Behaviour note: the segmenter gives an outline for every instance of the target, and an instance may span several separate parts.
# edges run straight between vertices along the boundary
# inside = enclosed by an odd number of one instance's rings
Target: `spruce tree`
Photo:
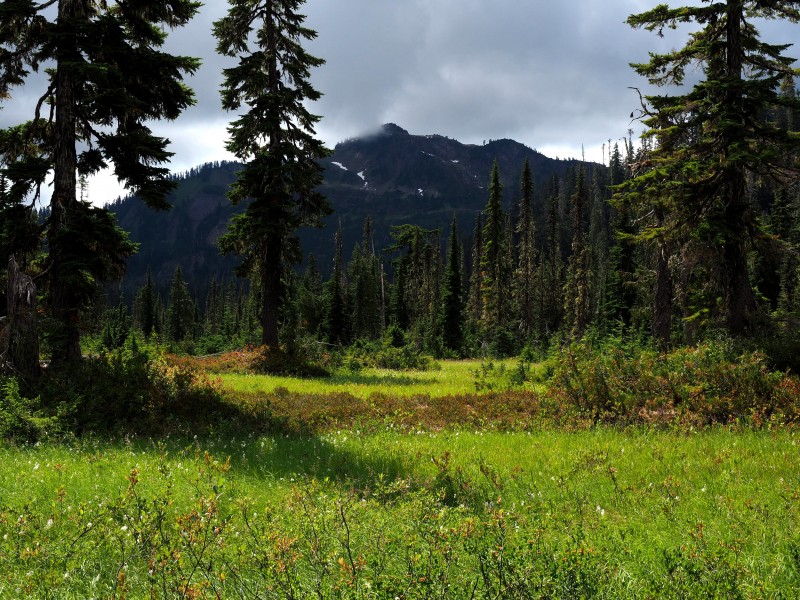
[[[560,191],[558,180],[554,174],[551,182],[546,205],[544,239],[538,279],[538,288],[540,299],[540,338],[544,339],[553,335],[559,328],[561,324],[563,305],[562,299],[563,283],[563,263],[561,245],[561,227],[559,215]]]
[[[166,208],[165,194],[174,186],[164,165],[171,155],[166,149],[168,140],[153,135],[146,122],[163,118],[174,119],[193,102],[193,94],[181,81],[200,66],[196,59],[172,55],[159,51],[167,36],[164,29],[182,26],[194,16],[200,3],[187,0],[124,2],[89,2],[82,0],[54,0],[38,4],[29,0],[0,2],[0,99],[10,97],[13,88],[28,84],[29,74],[46,67],[47,87],[34,104],[30,121],[20,126],[0,147],[15,201],[31,196],[37,200],[49,171],[53,171],[49,216],[45,226],[48,254],[46,273],[48,307],[56,325],[50,339],[53,363],[80,359],[79,339],[82,309],[91,302],[96,284],[121,275],[126,258],[135,250],[108,210],[94,207],[77,196],[78,176],[87,177],[111,165],[117,178],[152,207]]]
[[[349,341],[349,331],[347,287],[343,257],[343,246],[341,224],[341,220],[335,235],[335,253],[332,273],[326,287],[326,306],[324,326],[329,343],[342,345]]]
[[[482,213],[479,212],[476,216],[475,223],[473,230],[471,253],[470,259],[471,265],[471,270],[469,280],[469,289],[466,310],[467,322],[472,330],[477,330],[480,323],[483,309],[482,286],[482,275],[480,262],[483,251],[483,224]]]
[[[482,235],[482,251],[480,265],[482,278],[481,285],[481,293],[483,302],[481,320],[482,329],[489,339],[493,339],[498,332],[507,326],[509,302],[508,300],[509,288],[504,286],[507,281],[506,272],[509,268],[506,229],[506,216],[502,207],[502,189],[497,161],[495,159],[490,176],[489,196],[484,213],[485,217]]]
[[[536,328],[536,312],[535,308],[537,251],[536,244],[536,232],[533,205],[533,179],[528,158],[526,158],[523,168],[520,183],[520,196],[516,231],[518,235],[517,250],[517,266],[514,287],[515,298],[518,308],[521,335],[527,341],[534,335]]]
[[[224,253],[236,253],[244,258],[237,272],[242,276],[258,272],[263,291],[260,315],[263,345],[273,348],[279,346],[278,327],[282,294],[281,284],[287,265],[298,262],[296,230],[302,226],[319,225],[322,217],[330,212],[327,200],[316,190],[322,181],[323,168],[317,161],[330,153],[315,136],[314,127],[320,118],[310,113],[305,104],[322,96],[309,83],[310,69],[321,65],[325,61],[307,54],[300,42],[315,38],[316,32],[303,26],[305,17],[297,11],[303,0],[231,0],[228,15],[213,24],[219,52],[226,56],[240,58],[237,66],[223,70],[222,106],[227,111],[244,111],[230,126],[227,149],[245,163],[228,195],[233,204],[249,200],[246,210],[231,221],[228,231],[219,241]]]
[[[151,268],[148,266],[146,282],[144,286],[137,291],[134,302],[133,320],[135,325],[141,330],[143,334],[147,337],[159,332],[160,329],[158,321],[156,292],[154,287]]]
[[[756,19],[785,19],[795,23],[800,20],[800,2],[777,0],[727,0],[719,2],[672,8],[665,4],[628,18],[627,24],[663,35],[663,30],[694,22],[700,27],[683,47],[664,54],[651,54],[648,63],[631,65],[653,85],[684,85],[687,67],[702,66],[702,80],[674,95],[650,95],[642,100],[642,117],[654,146],[647,156],[647,167],[628,186],[636,201],[664,214],[645,225],[645,236],[670,234],[680,241],[697,238],[711,253],[703,258],[722,297],[723,309],[718,314],[713,302],[695,307],[697,311],[711,311],[733,335],[742,334],[751,323],[757,303],[748,272],[747,253],[751,243],[760,230],[757,213],[749,198],[748,179],[783,180],[797,175],[781,158],[799,147],[800,140],[763,118],[766,111],[775,107],[798,108],[797,98],[780,95],[780,82],[793,72],[793,59],[782,54],[789,46],[769,44],[760,40]]]
[[[584,214],[588,194],[585,179],[585,167],[582,162],[578,172],[576,188],[571,198],[571,225],[572,233],[571,254],[568,260],[566,281],[564,291],[564,325],[570,329],[569,334],[575,339],[580,339],[585,332],[588,322],[588,255],[584,227]]]
[[[308,263],[301,279],[298,292],[298,314],[301,326],[306,332],[315,337],[320,334],[325,315],[325,299],[322,278],[315,255],[311,254],[308,259]]]
[[[463,277],[461,267],[461,248],[459,243],[456,218],[454,214],[452,219],[441,296],[441,303],[440,330],[444,347],[457,354],[463,351],[464,333],[464,308],[462,286]]]
[[[178,343],[193,336],[195,324],[195,305],[189,292],[187,284],[183,277],[181,267],[177,266],[170,287],[166,315],[166,332],[169,340]]]

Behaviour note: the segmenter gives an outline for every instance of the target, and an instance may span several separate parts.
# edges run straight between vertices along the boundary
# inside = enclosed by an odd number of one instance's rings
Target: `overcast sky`
[[[623,138],[629,128],[641,129],[628,117],[639,101],[631,86],[646,87],[629,66],[629,62],[647,62],[647,51],[665,51],[682,45],[686,32],[667,32],[663,40],[650,32],[630,29],[624,22],[628,16],[651,8],[664,0],[309,0],[303,7],[309,25],[319,36],[305,48],[328,62],[313,72],[313,84],[325,96],[309,108],[323,117],[316,132],[331,148],[341,140],[368,132],[389,121],[415,134],[440,134],[471,144],[499,138],[512,138],[552,157],[580,157],[583,146],[587,160],[603,160],[603,144]],[[220,109],[221,69],[229,63],[216,55],[210,24],[227,10],[227,2],[210,0],[190,25],[169,35],[168,50],[203,58],[203,68],[187,82],[195,89],[198,103],[173,123],[153,126],[156,131],[172,140],[172,170],[179,172],[209,161],[231,158],[224,150],[227,123],[233,117]],[[2,128],[30,117],[31,102],[42,90],[18,90],[0,113]],[[90,183],[90,198],[97,203],[112,199],[122,192],[112,177],[104,176]],[[798,38],[798,25],[772,24],[764,30],[770,41],[790,42]],[[797,56],[800,50],[791,49],[788,55]]]

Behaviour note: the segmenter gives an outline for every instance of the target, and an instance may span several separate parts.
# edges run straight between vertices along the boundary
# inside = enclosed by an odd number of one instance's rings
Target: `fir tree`
[[[541,314],[540,325],[540,338],[544,339],[554,334],[560,328],[563,308],[562,296],[563,286],[563,263],[561,245],[561,231],[559,215],[560,191],[558,179],[553,175],[547,200],[545,219],[545,233],[540,266],[539,282],[538,286],[540,297]]]
[[[324,328],[329,342],[333,344],[346,344],[349,340],[349,324],[347,316],[348,299],[347,294],[347,286],[343,261],[343,247],[341,226],[340,222],[335,235],[335,253],[332,274],[327,284],[326,297],[326,307]]]
[[[518,235],[517,250],[517,257],[518,263],[514,285],[515,297],[518,308],[520,323],[520,330],[524,339],[529,340],[536,331],[536,313],[535,308],[537,251],[536,244],[536,232],[533,207],[533,180],[529,162],[526,157],[522,172],[520,184],[520,196],[516,231]]]
[[[475,223],[473,230],[471,254],[471,270],[469,280],[469,290],[466,310],[467,316],[467,320],[472,329],[477,329],[480,323],[483,310],[482,285],[482,274],[480,262],[483,251],[483,226],[482,213],[477,213]]]
[[[301,327],[314,337],[320,335],[325,315],[325,299],[322,278],[315,255],[311,254],[308,259],[308,263],[301,279],[298,294],[298,313]]]
[[[36,200],[49,171],[53,171],[53,187],[46,227],[48,262],[45,270],[49,310],[57,326],[50,338],[54,363],[79,359],[81,310],[91,302],[96,284],[120,276],[125,260],[135,249],[106,209],[96,208],[77,198],[77,175],[89,176],[112,164],[116,177],[151,207],[166,208],[165,196],[174,184],[162,164],[168,160],[167,140],[153,135],[146,122],[159,119],[174,119],[194,101],[192,93],[181,80],[200,66],[196,59],[170,55],[159,50],[167,38],[165,29],[184,25],[194,16],[200,4],[189,0],[145,1],[134,3],[55,0],[38,4],[31,2],[0,2],[0,98],[9,98],[12,88],[26,84],[30,73],[47,64],[47,88],[34,104],[31,120],[18,128],[0,145],[13,195],[17,201],[30,195]]]
[[[585,180],[585,168],[583,162],[578,170],[576,189],[571,198],[571,223],[572,235],[571,254],[568,261],[567,272],[564,294],[564,325],[570,328],[570,335],[576,339],[580,339],[585,332],[588,321],[588,254],[586,246],[584,227],[584,214],[587,197],[587,192]]]
[[[462,353],[464,340],[464,307],[462,295],[462,283],[463,277],[461,267],[461,250],[458,238],[456,217],[454,213],[451,224],[451,230],[448,242],[447,258],[443,280],[443,288],[441,294],[441,304],[440,329],[444,347],[455,353]]]
[[[301,41],[314,39],[316,32],[303,26],[305,17],[297,11],[303,0],[231,0],[228,15],[213,24],[219,52],[225,56],[239,57],[239,65],[224,70],[225,79],[222,91],[222,108],[231,111],[245,110],[230,126],[227,149],[245,163],[229,193],[229,198],[234,204],[250,199],[245,212],[232,220],[228,231],[219,241],[224,253],[238,253],[244,259],[237,272],[242,275],[258,272],[262,287],[261,325],[263,345],[276,348],[279,342],[278,327],[282,294],[281,285],[287,266],[298,261],[296,230],[301,226],[319,225],[321,217],[330,212],[327,200],[315,189],[321,184],[323,169],[317,161],[330,153],[314,135],[314,126],[320,119],[307,110],[304,102],[317,100],[321,95],[309,83],[310,69],[325,62],[309,54],[302,48]]]
[[[481,293],[483,301],[481,323],[484,332],[492,339],[498,331],[508,325],[508,296],[509,288],[503,285],[507,281],[506,272],[509,267],[506,228],[506,216],[502,208],[502,189],[497,161],[495,161],[490,175],[489,196],[484,213],[485,217],[482,236],[482,250],[480,266],[482,276]]]
[[[767,110],[774,107],[799,107],[797,99],[779,95],[781,81],[793,72],[793,59],[782,55],[788,45],[772,45],[761,41],[754,20],[782,18],[794,22],[800,21],[800,3],[792,1],[730,0],[699,6],[670,7],[665,4],[628,18],[628,25],[661,33],[665,29],[696,22],[701,28],[693,33],[685,47],[663,54],[652,54],[648,63],[632,65],[636,71],[654,85],[684,85],[687,66],[702,65],[704,79],[681,94],[649,96],[642,102],[643,122],[650,128],[645,134],[655,142],[647,157],[648,168],[634,179],[628,189],[638,194],[638,201],[662,211],[664,215],[645,226],[645,237],[664,230],[684,241],[697,236],[712,252],[703,263],[710,268],[723,301],[723,310],[717,314],[731,334],[742,334],[752,321],[756,300],[748,272],[747,251],[760,226],[748,192],[748,179],[784,179],[797,174],[782,163],[782,156],[799,148],[800,140],[762,118]],[[714,303],[695,307],[699,311],[717,311]]]
[[[148,265],[147,278],[144,286],[137,291],[134,303],[134,310],[133,319],[134,323],[143,333],[147,337],[160,332],[160,327],[157,309],[157,294],[154,287],[151,268]]]
[[[195,306],[183,277],[181,267],[177,266],[170,287],[166,315],[166,333],[169,340],[179,343],[193,335],[195,323]]]

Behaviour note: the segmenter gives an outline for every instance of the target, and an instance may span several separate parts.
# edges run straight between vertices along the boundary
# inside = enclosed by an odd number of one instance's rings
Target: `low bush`
[[[575,407],[596,422],[631,424],[640,423],[679,423],[698,426],[717,424],[745,423],[758,426],[765,422],[796,423],[800,418],[800,382],[796,376],[769,370],[764,355],[758,352],[735,353],[731,345],[723,342],[707,342],[694,347],[684,347],[664,354],[653,350],[615,346],[596,350],[585,344],[577,344],[567,347],[553,362],[553,375],[548,384],[547,396],[551,401]]]
[[[169,364],[162,356],[153,356],[137,349],[126,348],[99,354],[62,368],[49,367],[35,389],[44,408],[58,414],[63,429],[79,435],[88,432],[109,432],[118,431],[156,433],[167,431],[170,427],[185,428],[193,426],[206,427],[226,409],[216,386],[208,377],[187,366]]]
[[[350,370],[357,370],[368,367],[395,370],[418,370],[423,371],[433,369],[437,366],[433,358],[425,354],[413,345],[398,339],[394,333],[390,332],[380,341],[370,341],[360,340],[354,343],[346,352],[344,356],[343,365]]]
[[[59,430],[60,426],[58,414],[47,414],[42,410],[40,397],[28,398],[22,395],[17,379],[11,377],[7,378],[0,378],[0,439],[21,442],[35,442]]]

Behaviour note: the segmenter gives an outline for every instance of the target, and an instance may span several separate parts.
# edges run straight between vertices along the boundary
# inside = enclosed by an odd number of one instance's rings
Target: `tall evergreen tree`
[[[81,310],[91,301],[97,281],[107,281],[123,272],[125,258],[135,250],[107,210],[93,207],[77,196],[77,175],[88,176],[111,164],[118,179],[152,207],[166,208],[165,196],[174,184],[162,164],[168,160],[167,140],[153,135],[146,123],[151,120],[176,118],[193,100],[193,94],[182,82],[184,75],[195,71],[200,64],[196,59],[168,54],[159,50],[167,38],[166,29],[184,25],[194,16],[200,4],[189,0],[125,2],[90,2],[83,0],[55,0],[38,4],[29,0],[0,2],[0,99],[9,97],[12,88],[26,84],[31,71],[47,66],[47,87],[34,104],[30,121],[17,129],[12,143],[0,146],[14,198],[20,199],[32,194],[36,199],[50,169],[54,173],[49,215],[46,225],[48,260],[46,274],[48,305],[57,327],[51,338],[53,362],[78,360]]]
[[[570,328],[570,335],[576,339],[580,339],[585,332],[588,322],[588,255],[584,227],[584,213],[588,196],[585,178],[585,167],[582,162],[578,172],[576,187],[571,199],[571,225],[572,233],[571,254],[568,259],[567,272],[564,294],[564,318],[565,326]]]
[[[183,277],[181,267],[177,266],[170,287],[166,315],[166,331],[168,339],[174,342],[181,342],[193,335],[195,323],[195,305],[189,292],[187,284]]]
[[[308,259],[308,263],[301,279],[298,294],[298,313],[301,327],[312,336],[316,336],[320,334],[325,315],[325,299],[322,278],[315,255],[311,254]]]
[[[151,268],[148,266],[146,282],[144,286],[137,291],[134,303],[133,320],[135,325],[148,337],[155,333],[160,333],[160,327],[157,308],[157,293],[154,286]]]
[[[541,314],[540,323],[540,338],[545,339],[554,334],[559,328],[561,324],[563,305],[562,299],[563,283],[563,263],[561,245],[561,221],[559,217],[560,191],[558,179],[554,175],[551,181],[549,193],[547,197],[545,220],[545,232],[540,264],[538,289],[540,297]]]
[[[588,251],[589,301],[590,318],[600,331],[607,331],[604,314],[609,248],[607,214],[608,198],[607,193],[602,184],[600,169],[594,169],[592,181],[589,232],[587,241]]]
[[[521,333],[525,340],[529,340],[535,332],[536,307],[535,298],[537,253],[536,242],[536,231],[533,207],[533,179],[528,158],[526,158],[522,172],[520,184],[520,196],[516,231],[518,235],[517,250],[517,258],[518,262],[514,282],[515,299],[518,307]]]
[[[483,304],[481,321],[483,330],[492,340],[499,329],[505,328],[508,324],[509,310],[509,288],[503,285],[508,281],[507,272],[510,268],[506,231],[506,215],[502,207],[502,188],[497,161],[495,159],[490,176],[489,196],[484,213],[485,217],[482,236],[482,251],[480,266],[482,276],[481,289]]]
[[[797,99],[780,95],[781,80],[792,73],[794,60],[782,54],[789,46],[769,44],[760,39],[755,19],[783,19],[800,22],[800,2],[777,0],[729,0],[672,8],[664,4],[628,18],[628,25],[662,34],[663,30],[692,22],[701,26],[683,47],[664,54],[651,54],[649,62],[632,66],[653,85],[684,85],[687,66],[702,65],[704,79],[681,94],[647,96],[642,105],[643,121],[650,129],[645,134],[655,141],[647,159],[649,168],[633,180],[631,190],[645,190],[642,199],[665,211],[663,220],[658,219],[647,228],[656,231],[670,227],[682,240],[697,235],[712,252],[712,267],[725,306],[719,316],[731,334],[742,334],[751,322],[757,304],[748,272],[747,251],[760,226],[748,192],[748,179],[784,179],[796,175],[781,162],[786,152],[799,147],[800,140],[764,119],[765,112],[772,107],[798,107]],[[714,305],[697,308],[714,311]]]
[[[354,339],[362,338],[374,340],[380,337],[383,327],[382,317],[381,266],[379,258],[374,253],[373,242],[372,221],[368,216],[364,222],[362,246],[356,247],[348,269],[348,278],[350,282],[350,295],[352,306],[352,322]]]
[[[228,150],[245,163],[228,195],[233,204],[250,199],[245,212],[231,220],[228,231],[219,241],[224,252],[238,254],[244,258],[238,270],[240,275],[258,272],[263,290],[263,304],[261,309],[262,341],[265,346],[277,348],[281,296],[281,282],[287,265],[300,261],[296,232],[300,226],[321,225],[321,218],[330,212],[327,200],[315,189],[321,184],[323,169],[316,161],[330,153],[315,136],[314,127],[320,118],[310,113],[305,104],[322,96],[310,84],[310,69],[321,65],[324,61],[307,53],[301,46],[301,41],[314,39],[317,33],[303,26],[305,17],[297,11],[304,0],[231,0],[228,15],[213,24],[219,52],[225,56],[239,57],[239,65],[225,70],[222,97],[223,108],[230,111],[247,110],[229,126]]]
[[[466,310],[467,321],[472,329],[477,329],[480,323],[483,310],[482,285],[482,274],[480,262],[483,251],[483,222],[482,213],[479,212],[476,216],[475,224],[473,229],[471,253],[470,259],[471,265],[471,270],[469,280],[469,286]]]
[[[465,319],[462,286],[463,277],[461,267],[461,248],[459,243],[456,218],[454,214],[452,219],[441,296],[441,304],[440,329],[443,343],[446,349],[459,354],[463,348]]]
[[[342,229],[340,220],[335,236],[335,253],[332,274],[327,284],[325,321],[324,325],[328,340],[331,344],[346,344],[349,340],[349,329],[347,287],[343,257]]]

